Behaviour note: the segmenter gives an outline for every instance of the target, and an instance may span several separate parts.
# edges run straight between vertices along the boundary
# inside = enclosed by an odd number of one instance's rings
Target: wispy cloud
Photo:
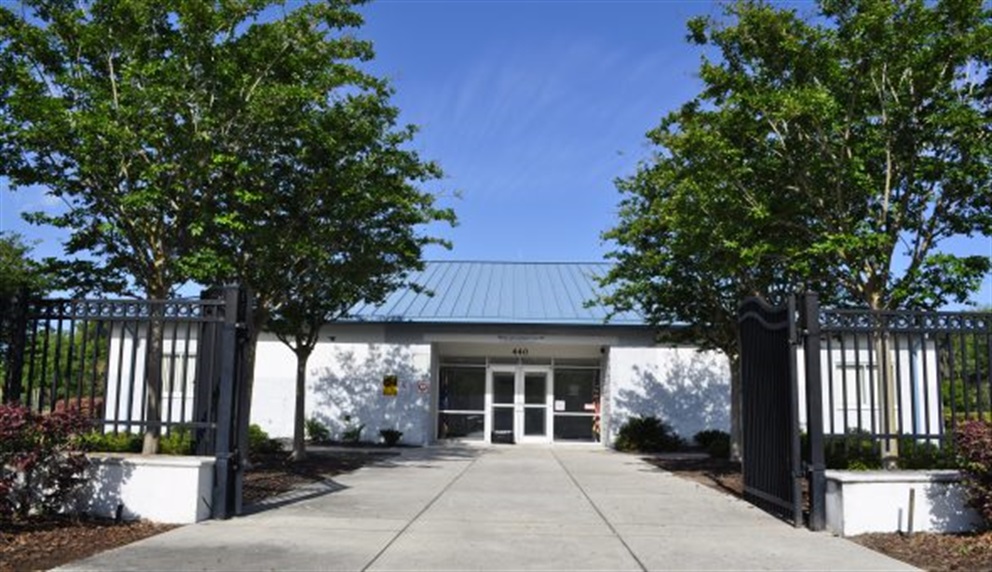
[[[472,196],[508,200],[538,192],[559,196],[572,195],[579,189],[612,188],[612,179],[628,172],[642,155],[643,134],[660,118],[666,95],[674,86],[658,79],[669,73],[674,59],[664,52],[634,54],[588,40],[572,39],[484,52],[460,68],[451,68],[443,81],[432,85],[413,82],[402,87],[404,109],[412,120],[425,126],[418,146],[431,156],[440,156],[453,184]],[[692,83],[687,76],[679,85]]]

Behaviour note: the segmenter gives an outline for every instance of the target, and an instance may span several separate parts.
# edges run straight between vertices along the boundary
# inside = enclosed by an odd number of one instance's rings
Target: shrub
[[[824,457],[826,468],[842,470],[873,470],[882,468],[880,445],[867,431],[853,429],[840,438],[825,439],[824,446]]]
[[[137,453],[141,452],[143,443],[142,435],[128,432],[109,433],[105,433],[95,430],[80,436],[79,441],[80,448],[88,452],[133,453]]]
[[[957,468],[957,461],[953,449],[948,446],[940,446],[927,440],[917,440],[913,438],[900,438],[899,443],[898,467],[905,470],[950,469]]]
[[[986,526],[992,526],[992,423],[974,420],[963,422],[958,426],[954,436],[962,478],[968,497],[968,504],[978,512],[985,522]]]
[[[705,430],[697,433],[693,436],[693,441],[714,458],[727,459],[730,455],[730,437],[729,433],[718,430]]]
[[[385,444],[390,447],[395,446],[399,441],[403,434],[403,432],[395,429],[383,429],[379,432]]]
[[[342,435],[342,441],[354,444],[360,441],[362,432],[365,428],[365,424],[361,424],[351,428],[344,431]]]
[[[248,434],[248,442],[249,454],[264,454],[277,453],[283,450],[280,442],[269,437],[269,436],[258,424],[250,424]]]
[[[315,442],[322,442],[330,440],[330,432],[326,425],[322,423],[313,416],[305,421],[305,431],[308,439]]]
[[[670,425],[653,416],[647,417],[633,417],[629,419],[621,426],[614,444],[616,449],[622,451],[651,452],[676,451],[682,449],[685,445],[684,440],[672,429]]]
[[[195,445],[192,432],[188,427],[180,426],[171,428],[169,433],[160,439],[159,448],[160,453],[166,455],[192,455],[195,451]]]
[[[53,513],[66,509],[71,498],[85,482],[83,475],[88,463],[84,455],[73,446],[89,427],[89,421],[75,409],[69,409],[44,415],[35,413],[23,407],[3,405],[0,409],[0,519],[23,518],[32,513]]]

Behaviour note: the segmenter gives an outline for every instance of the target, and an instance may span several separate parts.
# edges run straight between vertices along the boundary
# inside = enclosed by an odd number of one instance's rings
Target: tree
[[[279,273],[277,279],[267,279],[264,284],[273,290],[268,328],[296,354],[294,437],[292,458],[299,461],[305,457],[305,394],[306,366],[323,326],[360,302],[378,303],[404,282],[406,271],[422,267],[421,254],[423,246],[436,240],[415,234],[414,225],[448,214],[429,206],[429,196],[419,195],[408,185],[376,187],[375,199],[354,204],[326,196],[320,197],[300,210],[309,211],[292,216],[283,227],[284,257],[279,265],[271,267]],[[320,241],[303,241],[300,237],[318,228]],[[334,249],[326,248],[325,244],[336,245]],[[277,294],[275,288],[282,288],[282,294]]]
[[[278,276],[332,233],[315,225],[288,235],[286,222],[305,194],[323,192],[321,218],[304,218],[303,223],[340,229],[353,217],[373,211],[381,216],[358,229],[386,240],[393,238],[382,225],[410,224],[405,230],[425,244],[412,225],[451,217],[451,212],[433,209],[432,196],[418,191],[408,182],[436,177],[439,170],[403,148],[414,129],[394,129],[397,111],[388,105],[389,86],[354,65],[372,57],[371,46],[346,32],[363,21],[352,8],[361,1],[331,0],[288,5],[280,0],[161,2],[153,0],[95,0],[87,2],[24,0],[20,12],[0,7],[0,176],[8,176],[15,187],[39,184],[68,205],[64,214],[35,214],[31,219],[70,230],[62,269],[82,286],[161,299],[191,278],[207,283],[240,279],[259,291],[256,325],[264,325],[270,312],[294,289]],[[146,453],[157,449],[162,323],[153,319],[145,384],[147,418]],[[358,243],[392,253],[406,250],[408,243],[384,244],[333,231],[335,241],[319,244],[328,257],[350,256],[348,246]],[[361,170],[348,164],[363,165],[368,181],[356,183]],[[372,294],[367,284],[356,284],[356,294]],[[378,210],[360,206],[363,201],[377,205]]]
[[[725,352],[732,361],[732,432],[739,443],[739,373],[737,369],[736,306],[744,295],[776,296],[800,288],[818,289],[826,301],[863,304],[873,309],[936,308],[950,301],[964,301],[992,266],[988,256],[956,256],[939,248],[951,236],[992,235],[992,73],[992,28],[989,8],[979,0],[943,1],[820,0],[816,17],[805,20],[792,11],[749,0],[727,5],[725,22],[700,17],[689,22],[689,40],[718,50],[719,61],[704,60],[699,71],[704,86],[699,96],[667,115],[649,137],[658,150],[632,177],[617,182],[622,195],[618,225],[603,235],[617,245],[610,256],[618,261],[604,281],[615,289],[605,299],[620,309],[640,309],[654,324],[688,323],[697,341]]]
[[[305,365],[316,344],[321,327],[361,301],[377,302],[402,283],[406,272],[419,267],[424,246],[445,243],[423,232],[424,226],[436,222],[454,223],[453,211],[435,206],[435,196],[418,188],[418,184],[440,178],[440,168],[406,147],[417,131],[411,126],[397,126],[398,110],[389,103],[392,91],[387,82],[363,71],[359,64],[374,57],[371,43],[333,32],[362,25],[362,17],[351,9],[353,1],[306,3],[276,21],[247,30],[240,60],[252,63],[219,78],[218,93],[237,94],[250,85],[252,92],[240,110],[242,116],[231,129],[215,134],[213,193],[203,206],[212,213],[206,220],[191,273],[200,283],[240,283],[249,287],[255,295],[253,339],[249,341],[249,362],[253,362],[258,332],[268,328],[297,354],[294,459],[304,458]],[[266,68],[264,76],[254,77],[252,70]],[[252,376],[250,367],[246,390],[251,391]]]
[[[50,278],[39,263],[30,256],[32,248],[23,242],[23,237],[15,233],[0,231],[0,299],[7,299],[20,294],[25,290],[36,295],[43,293],[50,285]]]
[[[50,287],[50,278],[39,263],[30,257],[31,247],[23,242],[23,238],[16,233],[0,232],[0,358],[0,388],[5,388],[10,340],[14,338],[11,329],[21,327],[14,318],[14,304],[24,304],[23,297],[40,295]]]

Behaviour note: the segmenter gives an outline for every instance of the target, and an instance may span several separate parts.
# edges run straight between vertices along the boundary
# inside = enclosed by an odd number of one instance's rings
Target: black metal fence
[[[953,463],[952,438],[957,424],[966,419],[992,420],[992,369],[992,314],[973,312],[873,312],[865,310],[823,310],[819,314],[823,424],[828,468],[939,468]]]
[[[744,483],[760,506],[776,505],[779,512],[797,499],[795,489],[805,479],[808,493],[808,526],[819,531],[825,526],[825,469],[934,469],[954,466],[953,436],[958,423],[973,419],[992,420],[992,312],[882,312],[859,309],[820,309],[817,296],[809,293],[780,307],[771,307],[754,298],[741,304],[739,325],[742,369]],[[800,457],[803,463],[798,470],[795,463]]]
[[[139,436],[148,433],[162,437],[189,435],[194,453],[216,457],[215,487],[212,508],[214,517],[224,518],[240,511],[241,467],[238,457],[246,445],[249,399],[244,382],[247,367],[244,342],[248,340],[250,298],[245,291],[231,287],[205,291],[201,299],[163,300],[38,300],[23,296],[0,301],[4,315],[0,328],[0,350],[4,351],[2,402],[19,404],[41,413],[74,408],[91,418],[96,433]]]

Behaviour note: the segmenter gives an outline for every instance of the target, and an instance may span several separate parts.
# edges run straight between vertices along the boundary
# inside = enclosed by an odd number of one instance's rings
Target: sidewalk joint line
[[[647,572],[648,569],[611,523],[605,516],[578,481],[561,460],[552,448],[551,453],[555,460],[580,492],[596,513],[631,556],[643,572]]]
[[[425,513],[458,481],[462,478],[465,473],[483,456],[484,452],[474,458],[450,481],[405,525],[395,534],[383,548],[379,550],[376,554],[361,570],[361,572],[367,572],[388,549]]]

